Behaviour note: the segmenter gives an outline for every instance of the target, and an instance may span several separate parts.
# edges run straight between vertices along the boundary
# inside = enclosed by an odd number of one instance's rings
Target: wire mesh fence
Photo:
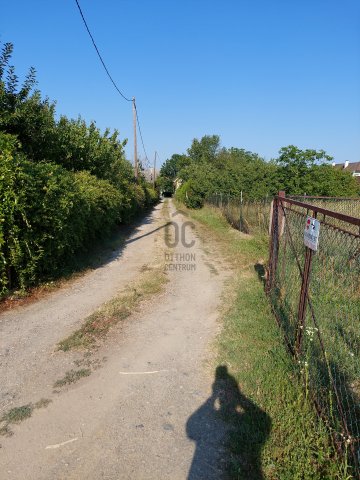
[[[305,196],[288,196],[287,198],[296,200],[316,206],[325,208],[334,212],[342,213],[351,216],[359,218],[360,216],[360,197],[356,198],[332,197],[327,197],[309,196],[303,195]]]
[[[325,201],[321,200],[321,206],[276,196],[274,200],[272,218],[267,288],[277,320],[283,331],[288,347],[295,359],[299,375],[303,378],[307,394],[313,399],[318,411],[327,422],[339,450],[345,454],[350,454],[356,478],[360,475],[360,299],[360,216],[354,217],[347,215],[358,208],[359,202],[354,199],[355,206],[351,206],[349,201],[336,203],[326,199],[326,205],[334,205],[346,209],[346,213],[323,208]],[[316,252],[304,246],[304,231],[309,215],[320,222],[319,246]]]
[[[226,219],[231,226],[244,233],[251,234],[259,233],[266,234],[269,232],[269,222],[272,197],[266,197],[260,200],[252,200],[232,196],[226,194],[218,193],[207,198],[206,203],[211,206],[219,208]]]

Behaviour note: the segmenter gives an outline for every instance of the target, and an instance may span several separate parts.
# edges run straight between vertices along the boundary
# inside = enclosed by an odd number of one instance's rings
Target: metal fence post
[[[296,332],[295,331],[296,337],[295,351],[297,356],[299,356],[301,352],[302,343],[304,332],[305,325],[306,311],[308,300],[311,267],[313,254],[313,250],[312,250],[306,246],[305,249],[305,256],[301,287],[300,294],[298,310],[298,314]],[[316,212],[313,212],[314,218],[317,216]]]
[[[273,204],[271,223],[270,251],[269,256],[268,279],[266,289],[267,293],[270,293],[273,288],[276,274],[278,259],[280,232],[279,230],[280,228],[283,216],[281,205],[281,198],[285,197],[285,191],[279,191],[278,195],[274,197]]]
[[[296,332],[296,344],[295,349],[298,356],[301,352],[302,342],[304,330],[307,303],[309,286],[310,280],[310,273],[312,257],[312,250],[306,246],[305,257],[303,273],[301,289],[298,310],[298,314]]]
[[[275,226],[277,222],[278,206],[278,202],[276,196],[272,202],[272,207],[270,213],[270,229],[269,254],[268,269],[268,273],[266,285],[266,291],[269,295],[272,289],[273,279],[273,262],[274,244],[275,230],[276,230]]]

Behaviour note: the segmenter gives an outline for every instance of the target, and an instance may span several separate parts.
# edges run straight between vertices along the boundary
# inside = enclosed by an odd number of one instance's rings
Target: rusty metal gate
[[[336,211],[336,200],[327,199],[326,207],[286,197],[281,191],[273,200],[270,229],[270,250],[266,288],[278,323],[283,332],[287,347],[293,356],[299,376],[303,379],[307,395],[313,400],[318,412],[329,427],[338,450],[351,458],[355,476],[359,477],[360,451],[360,218]],[[309,217],[320,222],[319,243],[316,252],[304,245],[304,231]]]

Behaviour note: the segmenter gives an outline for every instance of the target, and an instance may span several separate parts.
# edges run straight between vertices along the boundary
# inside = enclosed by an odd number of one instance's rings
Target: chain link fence
[[[225,218],[232,227],[246,234],[268,234],[269,230],[269,222],[272,197],[267,197],[260,200],[254,200],[244,199],[242,196],[238,197],[231,196],[226,194],[218,193],[207,198],[206,204],[220,209]]]
[[[360,218],[360,198],[328,197],[309,196],[303,195],[305,196],[288,196],[287,198],[296,200],[316,206],[325,208],[334,212],[341,213],[351,216],[355,217]]]
[[[360,215],[350,217],[349,213],[358,212],[360,202],[356,199],[306,199],[306,204],[298,199],[277,196],[274,200],[272,212],[270,246],[270,256],[268,268],[267,290],[279,325],[283,331],[287,345],[295,360],[299,375],[304,381],[306,393],[314,402],[319,413],[328,425],[339,451],[351,457],[356,479],[360,474],[360,266]],[[304,246],[304,232],[309,215],[320,222],[319,246],[316,252]],[[324,205],[332,208],[326,209]]]

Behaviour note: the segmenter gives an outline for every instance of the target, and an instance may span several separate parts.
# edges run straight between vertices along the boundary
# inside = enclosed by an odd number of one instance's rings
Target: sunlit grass
[[[236,425],[228,446],[232,457],[231,478],[240,479],[261,478],[252,476],[253,472],[254,452],[261,442],[261,456],[258,460],[261,464],[263,478],[271,480],[311,480],[330,479],[345,480],[351,478],[351,472],[345,460],[338,457],[326,427],[317,415],[304,390],[293,362],[285,348],[282,334],[279,329],[272,314],[269,301],[265,294],[260,276],[259,259],[267,259],[268,250],[266,238],[243,235],[233,231],[220,213],[212,208],[205,207],[201,210],[186,212],[195,220],[201,223],[204,235],[212,237],[219,244],[224,257],[230,259],[234,269],[234,273],[224,299],[225,309],[223,315],[224,326],[217,343],[218,349],[217,364],[226,364],[238,382],[241,390],[267,416],[254,414],[254,418],[247,416],[247,423]],[[271,432],[268,436],[264,418],[271,418]]]

